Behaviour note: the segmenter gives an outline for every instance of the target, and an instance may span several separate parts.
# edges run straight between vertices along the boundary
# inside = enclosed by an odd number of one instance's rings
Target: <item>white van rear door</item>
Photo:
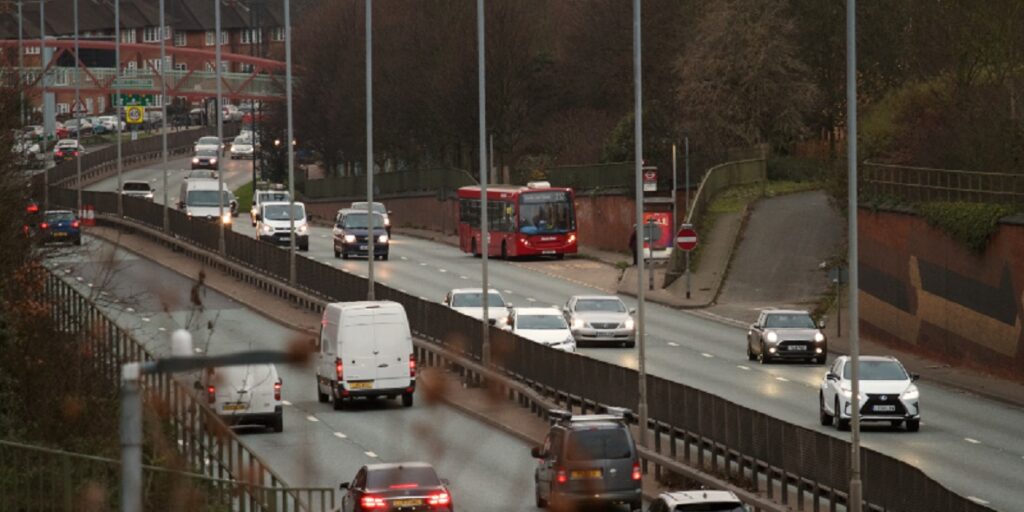
[[[251,366],[236,366],[217,368],[213,381],[216,391],[217,412],[224,414],[243,414],[273,411],[273,383],[277,380],[272,365],[255,365]]]
[[[367,388],[372,387],[372,381],[376,380],[376,359],[377,351],[372,322],[374,318],[370,315],[354,318],[353,320],[358,323],[345,325],[342,329],[342,334],[340,338],[340,357],[343,363],[344,380],[348,383],[357,382],[371,382]],[[358,386],[350,386],[351,389],[358,389]]]
[[[409,376],[409,357],[412,351],[409,329],[399,315],[379,315],[378,322],[374,327],[374,331],[378,352],[376,359],[377,367],[377,374],[376,378],[380,381],[402,379],[407,384]],[[381,387],[394,387],[393,382]],[[399,383],[398,388],[408,385]]]

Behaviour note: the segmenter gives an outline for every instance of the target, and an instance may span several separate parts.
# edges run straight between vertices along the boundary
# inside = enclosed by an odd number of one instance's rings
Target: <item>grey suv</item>
[[[556,419],[545,439],[544,445],[532,448],[531,454],[540,460],[535,472],[535,489],[536,505],[542,508],[551,504],[552,508],[563,510],[595,504],[627,504],[632,512],[641,510],[641,469],[635,444],[629,429],[622,416],[610,414],[573,416],[565,411],[552,411],[551,415]]]

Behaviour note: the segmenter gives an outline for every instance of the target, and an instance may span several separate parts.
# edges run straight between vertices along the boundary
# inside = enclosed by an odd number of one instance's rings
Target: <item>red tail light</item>
[[[207,388],[208,398],[208,403],[213,404],[216,400],[216,391],[214,386],[210,386]]]
[[[632,480],[637,481],[641,480],[642,476],[641,466],[640,466],[639,462],[634,462],[631,476]]]
[[[38,205],[34,203],[28,205],[26,209],[28,213],[32,214],[33,213],[38,213],[39,209]]]
[[[416,371],[417,367],[415,354],[410,354],[409,361],[409,365],[410,377],[415,379],[416,375]]]
[[[49,224],[47,222],[43,222],[40,224],[40,228],[45,230],[49,228]]]
[[[377,496],[363,495],[360,500],[360,505],[362,509],[383,509],[387,508],[387,505],[383,498]]]
[[[340,382],[344,380],[343,365],[342,361],[339,357],[336,361],[336,372],[337,380]]]
[[[565,470],[563,469],[559,469],[556,474],[556,482],[559,484],[565,484],[568,480],[567,474]]]
[[[74,151],[73,156],[79,156],[79,151]]]
[[[428,498],[428,504],[434,507],[448,506],[451,502],[450,495],[446,492],[441,492],[436,494],[430,495]]]
[[[80,228],[80,221],[78,220],[74,220],[71,225],[73,229],[74,228],[76,229]]]
[[[283,382],[279,381],[275,383],[274,384],[274,399],[277,400],[281,400],[281,393],[282,383]]]
[[[60,157],[63,156],[63,151],[57,151],[56,154],[56,156]]]

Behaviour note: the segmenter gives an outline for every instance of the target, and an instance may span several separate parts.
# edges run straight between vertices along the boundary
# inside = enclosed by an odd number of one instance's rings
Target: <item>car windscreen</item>
[[[733,502],[708,502],[706,503],[698,503],[681,505],[677,505],[673,510],[675,512],[747,512],[741,503]]]
[[[880,361],[862,360],[860,363],[860,380],[867,381],[906,380],[909,378],[902,365],[894,361]],[[852,379],[852,362],[848,362],[844,365],[843,376],[844,379]]]
[[[770,328],[801,328],[812,329],[816,328],[813,320],[808,314],[771,314],[766,316],[765,321],[765,327]]]
[[[192,190],[187,192],[187,199],[186,204],[190,206],[218,206],[218,192],[215,190]],[[229,194],[225,191],[221,191],[220,196],[225,207],[229,206],[230,198]]]
[[[439,487],[441,482],[433,468],[421,466],[405,467],[400,465],[383,468],[374,469],[367,472],[366,489],[373,491],[380,491],[392,489]]]
[[[625,312],[626,308],[620,300],[614,299],[581,299],[576,302],[575,310],[579,312]]]
[[[274,221],[287,220],[290,218],[288,214],[289,210],[288,205],[269,205],[264,207],[264,219]],[[304,207],[302,204],[295,204],[293,212],[295,220],[301,220],[305,218]]]
[[[244,144],[246,145],[251,144],[251,140],[246,136],[241,136],[241,135],[236,137],[233,141],[234,144]]]
[[[66,221],[70,221],[74,220],[74,216],[72,212],[66,211],[57,211],[55,212],[47,212],[45,216],[46,221],[52,223]]]
[[[123,185],[123,190],[128,191],[150,191],[151,189],[148,183],[142,183],[124,182]]]
[[[196,155],[200,157],[216,157],[218,153],[216,149],[204,149],[197,150]]]
[[[483,292],[464,292],[453,294],[451,307],[482,307]],[[488,307],[505,307],[504,299],[497,293],[493,292],[488,294]]]
[[[367,229],[369,224],[368,214],[364,213],[354,213],[343,216],[343,227],[349,229]],[[374,214],[374,228],[383,228],[385,225],[383,218],[378,214]]]
[[[571,433],[568,440],[568,460],[619,459],[630,458],[632,454],[629,440],[623,428],[604,428],[598,429],[577,430]]]
[[[217,137],[202,137],[197,141],[197,145],[218,145],[221,143]]]
[[[551,314],[553,315],[519,315],[516,319],[516,329],[522,329],[551,330],[569,329],[563,317],[560,315]]]

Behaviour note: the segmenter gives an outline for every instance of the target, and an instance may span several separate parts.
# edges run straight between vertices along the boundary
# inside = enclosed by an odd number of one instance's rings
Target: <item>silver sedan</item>
[[[632,316],[636,310],[630,309],[616,296],[572,296],[563,308],[563,312],[571,329],[578,346],[614,346],[635,347],[635,322]]]

